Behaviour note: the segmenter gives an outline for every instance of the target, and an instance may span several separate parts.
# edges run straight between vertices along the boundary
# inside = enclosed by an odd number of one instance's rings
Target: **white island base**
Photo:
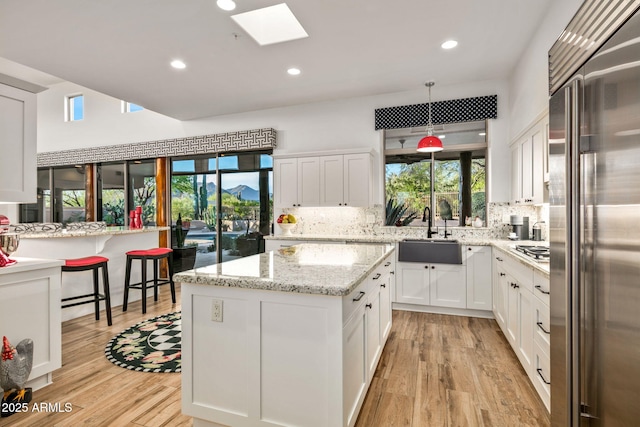
[[[326,295],[219,286],[182,282],[183,344],[182,396],[183,413],[194,417],[194,426],[231,426],[235,427],[278,426],[329,427],[354,425],[391,327],[390,283],[393,255],[385,254],[373,265],[368,265],[355,287],[350,287],[347,295]],[[222,321],[213,320],[219,312],[220,303]],[[322,281],[317,277],[308,277],[309,281]],[[269,257],[268,253],[254,257]]]

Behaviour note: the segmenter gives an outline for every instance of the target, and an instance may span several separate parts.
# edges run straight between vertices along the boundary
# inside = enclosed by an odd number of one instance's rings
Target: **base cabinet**
[[[548,409],[550,408],[549,342],[550,330],[548,298],[549,280],[530,267],[526,267],[506,252],[496,249],[493,256],[494,278],[494,301],[493,305],[495,317],[498,323],[527,374]]]

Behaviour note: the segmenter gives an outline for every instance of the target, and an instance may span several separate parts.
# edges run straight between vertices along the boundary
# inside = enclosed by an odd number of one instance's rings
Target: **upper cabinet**
[[[326,155],[303,157],[274,158],[274,205],[280,207],[300,207],[343,206],[366,207],[371,203],[371,153],[362,153]]]
[[[518,137],[511,145],[512,173],[512,202],[516,204],[540,204],[544,202],[545,183],[547,166],[546,160],[548,147],[548,113],[544,115]]]
[[[36,94],[0,83],[0,139],[2,146],[2,152],[3,166],[0,170],[0,202],[29,203],[36,202],[37,192],[36,131]]]

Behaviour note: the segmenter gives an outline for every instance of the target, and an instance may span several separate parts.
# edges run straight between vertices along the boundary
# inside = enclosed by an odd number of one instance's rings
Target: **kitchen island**
[[[60,260],[98,255],[109,258],[108,268],[112,306],[117,306],[123,300],[126,259],[126,252],[135,249],[147,249],[159,246],[159,232],[169,227],[145,227],[141,229],[131,229],[124,227],[107,227],[99,230],[81,230],[71,231],[63,230],[52,232],[20,233],[20,244],[14,255],[18,257],[27,257]],[[93,292],[91,271],[62,275],[62,298],[75,295],[87,294]],[[95,312],[92,304],[87,304],[68,308],[62,310],[62,321],[68,320]],[[140,277],[140,263],[134,263],[132,270],[132,277]],[[139,300],[141,296],[139,292],[132,292],[129,297],[131,301]]]
[[[184,413],[194,417],[194,426],[305,426],[353,426],[373,376],[391,327],[391,283],[394,271],[394,245],[333,245],[303,244],[177,274],[173,278],[182,284],[182,407]]]

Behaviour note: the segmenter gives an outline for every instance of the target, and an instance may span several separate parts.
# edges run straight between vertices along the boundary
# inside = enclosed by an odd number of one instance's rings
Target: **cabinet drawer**
[[[503,253],[504,255],[502,258],[504,259],[503,268],[517,281],[519,285],[533,293],[533,269],[520,263],[517,259],[514,259],[511,255],[507,253]]]
[[[546,406],[547,410],[550,410],[550,383],[551,379],[550,370],[550,360],[549,356],[538,343],[534,343],[534,352],[533,369],[530,375],[530,377],[535,388]]]
[[[550,304],[550,292],[549,279],[538,272],[534,272],[533,281],[534,287],[533,292],[535,296],[540,299],[548,308]]]
[[[542,301],[534,298],[534,318],[535,326],[534,339],[548,354],[550,350],[550,316],[549,307],[545,305]]]
[[[342,297],[342,304],[343,324],[347,322],[352,314],[361,306],[365,303],[370,292],[371,284],[372,280],[370,275],[353,291],[346,296]]]

